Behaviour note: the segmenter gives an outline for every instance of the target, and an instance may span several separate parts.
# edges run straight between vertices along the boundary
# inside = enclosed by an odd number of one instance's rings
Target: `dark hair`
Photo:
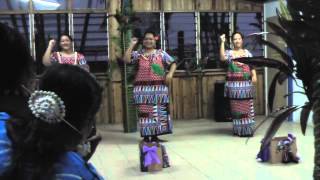
[[[0,48],[1,52],[0,79],[0,94],[2,94],[6,91],[12,93],[20,89],[21,85],[27,85],[34,74],[33,73],[33,64],[34,62],[32,57],[30,54],[30,50],[27,45],[26,41],[19,32],[11,28],[4,24],[0,23]]]
[[[151,34],[155,37],[158,35],[153,31],[151,30],[146,30],[143,36],[144,39],[147,34]],[[155,48],[158,49],[161,45],[160,46],[160,41],[156,41],[155,44]],[[143,41],[142,39],[141,41]]]
[[[231,38],[232,36],[232,40],[233,40],[235,35],[238,34],[240,35],[242,39],[244,39],[244,35],[240,32],[233,32]]]
[[[152,34],[155,38],[156,34],[154,31],[149,30],[145,31],[145,32],[143,36],[144,39],[147,34]]]
[[[63,33],[65,34],[61,34],[59,38],[59,42],[63,36],[67,36],[70,41],[73,41],[73,39],[69,34]]]
[[[67,124],[62,122],[55,125],[48,124],[34,117],[30,111],[21,117],[13,117],[7,121],[7,125],[8,133],[13,145],[12,162],[9,168],[0,178],[13,179],[29,179],[36,180],[45,178],[50,179],[54,179],[54,164],[58,162],[61,156],[68,151],[75,150],[77,145],[85,138],[81,136]],[[94,117],[100,107],[101,99],[101,89],[97,82],[85,71],[78,67],[65,64],[57,64],[49,67],[41,79],[39,87],[43,90],[55,92],[64,102],[66,107],[66,115],[65,119],[76,128],[82,132],[91,129],[94,123]],[[85,137],[87,134],[83,134]]]

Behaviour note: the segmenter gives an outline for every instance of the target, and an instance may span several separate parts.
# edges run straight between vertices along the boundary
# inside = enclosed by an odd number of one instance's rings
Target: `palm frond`
[[[294,67],[293,59],[285,52],[273,43],[265,40],[261,38],[260,40],[259,38],[259,41],[260,43],[269,47],[273,49],[278,53],[280,54],[282,58],[288,65],[290,69],[293,69]]]
[[[291,107],[289,106],[283,106],[270,113],[258,124],[257,125],[254,130],[254,134],[263,124],[265,124],[266,121],[272,118],[275,118],[276,117],[281,113],[285,111]]]
[[[309,102],[308,101],[305,105],[305,106],[302,107],[302,110],[300,114],[300,122],[301,128],[303,135],[305,135],[308,119],[309,118],[309,114],[310,114],[313,103]]]
[[[289,74],[293,73],[293,70],[288,67],[287,64],[284,63],[278,60],[270,58],[258,57],[244,57],[240,58],[237,58],[233,60],[243,63],[248,64],[259,67],[268,67],[278,69],[283,72],[287,74]]]
[[[280,26],[275,23],[267,21],[268,22],[266,22],[269,27],[274,31],[274,33],[281,37],[283,40],[287,42],[290,38],[287,33],[286,30],[285,30]],[[279,18],[279,22],[280,20],[282,18]]]
[[[278,78],[278,82],[281,86],[282,85],[284,81],[288,79],[289,76],[291,76],[290,74],[288,77],[288,74],[284,74],[286,73],[280,71],[280,74]]]
[[[283,96],[285,98],[294,94],[299,94],[306,95],[306,93],[301,91],[296,91],[288,93]]]
[[[281,73],[282,72],[278,72],[274,77],[270,85],[268,93],[268,106],[270,111],[272,112],[273,108],[273,106],[275,94],[276,87],[278,79]]]
[[[286,120],[289,115],[298,109],[300,108],[296,106],[293,106],[287,109],[276,117],[272,122],[265,135],[263,139],[263,142],[261,146],[261,149],[263,149],[269,144],[271,140],[274,136],[280,127],[282,123]]]

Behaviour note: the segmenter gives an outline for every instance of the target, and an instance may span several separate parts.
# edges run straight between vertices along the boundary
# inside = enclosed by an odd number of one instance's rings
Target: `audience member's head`
[[[63,153],[71,150],[75,150],[77,145],[87,138],[94,123],[94,117],[98,110],[101,102],[101,89],[97,82],[87,72],[80,68],[75,66],[63,64],[57,64],[48,68],[41,78],[39,85],[40,90],[33,93],[28,103],[31,111],[23,117],[13,117],[9,119],[7,124],[9,135],[12,139],[13,144],[12,163],[10,167],[3,177],[17,179],[22,178],[26,176],[31,179],[39,179],[45,177],[51,177],[54,173],[54,165],[59,159]]]
[[[33,74],[32,70],[33,60],[30,54],[30,50],[28,47],[27,42],[22,36],[19,32],[11,28],[4,24],[0,23],[0,53],[1,51],[0,60],[0,96],[5,95],[21,92],[21,85],[27,86],[28,85]]]

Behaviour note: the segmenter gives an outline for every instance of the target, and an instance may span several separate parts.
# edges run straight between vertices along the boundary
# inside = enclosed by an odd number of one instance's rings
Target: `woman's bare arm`
[[[225,34],[224,34],[220,36],[221,41],[220,48],[220,60],[222,61],[226,61],[225,54]]]
[[[138,43],[138,39],[137,38],[133,38],[132,37],[131,42],[129,46],[124,55],[123,59],[125,63],[131,63],[131,56],[133,49],[136,45]]]
[[[254,69],[251,70],[252,77],[252,81],[253,83],[257,83],[257,79],[256,70]]]
[[[55,44],[55,40],[50,40],[48,46],[42,59],[42,63],[46,66],[50,66],[51,64],[50,55],[51,57],[52,50]]]

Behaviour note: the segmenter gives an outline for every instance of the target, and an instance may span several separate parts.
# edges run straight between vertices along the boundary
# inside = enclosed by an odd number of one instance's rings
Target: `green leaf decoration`
[[[240,119],[242,117],[242,113],[240,112],[233,112],[232,114],[233,118]]]
[[[165,74],[164,67],[163,69],[160,65],[156,64],[152,64],[151,67],[152,70],[154,74],[161,76],[164,76]]]
[[[230,71],[235,72],[241,72],[241,68],[239,68],[233,61],[231,64],[230,62],[229,69]]]
[[[250,76],[250,74],[248,73],[243,73],[243,76],[245,80],[249,80]]]

